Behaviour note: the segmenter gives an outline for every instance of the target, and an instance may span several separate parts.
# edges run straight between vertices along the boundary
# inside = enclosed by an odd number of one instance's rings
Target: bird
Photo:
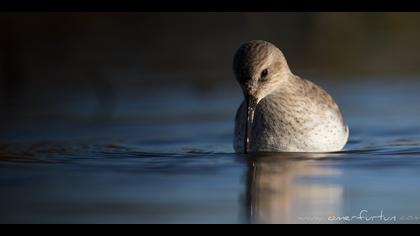
[[[271,43],[263,40],[252,40],[241,45],[234,54],[233,63],[233,69],[236,79],[242,90],[244,97],[236,113],[235,121],[233,147],[236,153],[281,152],[337,152],[342,150],[347,142],[349,135],[349,129],[344,120],[343,115],[334,99],[321,87],[310,81],[293,74],[281,50]]]

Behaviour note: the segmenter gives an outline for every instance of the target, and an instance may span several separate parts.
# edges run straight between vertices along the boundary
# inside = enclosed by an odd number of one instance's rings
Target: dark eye
[[[261,78],[265,78],[268,74],[268,69],[264,69],[261,73]]]

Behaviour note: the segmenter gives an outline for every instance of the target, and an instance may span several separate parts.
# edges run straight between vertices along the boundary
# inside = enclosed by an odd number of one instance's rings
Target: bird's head
[[[291,74],[291,73],[286,60],[281,51],[275,46],[267,41],[259,40],[253,40],[242,45],[235,53],[234,58],[233,67],[236,78],[242,88],[246,103],[247,109],[247,120],[244,144],[245,149],[244,152],[248,152],[249,146],[249,140],[254,116],[254,112],[259,101],[271,93],[283,83]]]

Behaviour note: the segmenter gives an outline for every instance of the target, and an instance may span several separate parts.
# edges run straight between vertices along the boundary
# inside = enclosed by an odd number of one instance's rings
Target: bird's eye
[[[261,78],[265,78],[268,74],[268,69],[264,69],[261,73]]]

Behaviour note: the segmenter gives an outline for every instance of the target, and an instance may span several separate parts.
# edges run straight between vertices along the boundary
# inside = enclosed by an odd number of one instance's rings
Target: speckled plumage
[[[280,50],[270,43],[259,40],[246,43],[235,53],[234,66],[235,74],[246,96],[253,96],[258,102],[256,106],[252,124],[250,128],[249,147],[249,152],[329,152],[341,150],[347,142],[349,131],[345,124],[339,108],[331,96],[324,90],[310,81],[302,79],[292,74],[283,55]],[[235,152],[244,152],[244,138],[247,119],[247,104],[244,100],[236,113],[234,146]],[[263,77],[260,72],[265,69],[269,70],[268,75]]]

